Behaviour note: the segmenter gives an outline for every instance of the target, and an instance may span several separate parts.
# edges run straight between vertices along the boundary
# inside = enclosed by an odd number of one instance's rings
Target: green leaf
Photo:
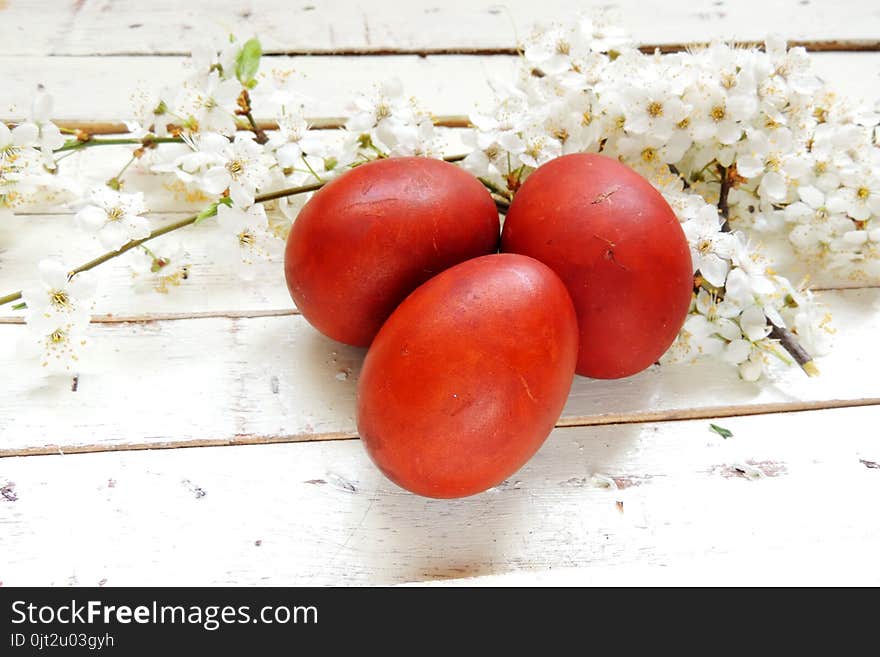
[[[71,150],[75,148],[81,148],[83,143],[83,142],[76,138],[72,138],[67,140],[58,150]]]
[[[217,213],[217,204],[212,204],[199,213],[194,223],[196,225],[207,219],[216,215]]]
[[[710,423],[710,430],[718,434],[725,439],[729,438],[733,436],[733,434],[730,430],[715,424]]]
[[[237,79],[244,85],[251,85],[259,68],[262,51],[261,44],[257,38],[253,38],[245,42],[236,59],[235,66],[235,71]]]
[[[197,215],[194,224],[198,224],[207,219],[216,216],[218,207],[220,204],[231,206],[232,202],[230,198],[224,197],[217,202],[210,205]]]

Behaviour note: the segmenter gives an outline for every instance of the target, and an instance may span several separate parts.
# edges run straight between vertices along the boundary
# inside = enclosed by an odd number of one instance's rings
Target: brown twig
[[[772,339],[778,340],[780,344],[792,357],[808,376],[817,376],[819,371],[814,362],[812,357],[798,342],[796,337],[790,330],[778,326],[768,319],[767,324],[772,328],[768,336]]]
[[[720,188],[718,206],[719,213],[723,220],[721,227],[721,232],[731,232],[729,220],[730,209],[729,208],[729,194],[731,187],[731,180],[728,174],[728,168],[718,164],[717,168],[720,178]]]
[[[691,186],[689,182],[676,166],[677,165],[672,164],[668,164],[669,171],[681,179],[684,189],[689,189]]]
[[[767,317],[766,321],[771,330],[768,337],[777,341],[795,361],[808,376],[817,376],[819,371],[814,362],[812,357],[799,343],[795,334],[788,329],[779,326]],[[729,193],[733,185],[735,174],[731,175],[730,168],[718,164],[717,168],[720,178],[720,187],[718,209],[722,222],[720,230],[724,232],[731,232],[731,227],[729,221],[730,210],[729,205]]]
[[[91,135],[121,135],[130,133],[125,123],[106,121],[92,121],[57,119],[52,119],[54,123],[71,132],[81,130]],[[343,128],[347,119],[343,117],[307,117],[306,121],[311,129],[322,130],[330,130]],[[451,128],[468,128],[473,127],[468,117],[464,115],[439,115],[433,117],[433,123],[436,127]],[[255,119],[257,129],[265,131],[278,129],[278,124],[274,121]],[[12,120],[4,119],[7,126],[11,128],[25,121],[25,118]],[[173,130],[180,127],[171,124],[169,130]]]

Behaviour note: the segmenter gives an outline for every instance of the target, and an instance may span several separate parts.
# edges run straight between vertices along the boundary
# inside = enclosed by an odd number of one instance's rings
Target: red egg
[[[291,228],[285,251],[285,275],[290,294],[305,318],[322,333],[343,343],[367,347],[388,316],[407,295],[432,276],[462,261],[497,251],[500,228],[497,210],[489,193],[473,176],[443,160],[410,157],[379,160],[353,169],[326,185],[305,205]]]
[[[684,323],[692,296],[693,270],[688,244],[676,216],[660,193],[636,172],[616,160],[597,154],[573,154],[554,159],[534,171],[516,194],[507,214],[502,235],[502,251],[527,255],[540,260],[556,272],[565,283],[575,305],[579,321],[580,343],[577,374],[598,378],[618,378],[634,374],[653,364],[670,346]]]
[[[439,274],[413,292],[388,319],[368,351],[358,385],[358,429],[371,458],[392,481],[413,492],[429,497],[450,498],[475,494],[500,483],[521,467],[542,445],[562,411],[573,378],[577,352],[577,326],[574,308],[563,283],[547,266],[521,255],[495,254],[467,261]]]

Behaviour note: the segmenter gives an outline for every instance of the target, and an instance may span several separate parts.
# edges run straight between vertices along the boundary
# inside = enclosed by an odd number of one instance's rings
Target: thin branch
[[[78,274],[90,270],[133,249],[138,247],[149,241],[161,236],[196,223],[202,215],[194,215],[154,230],[147,236],[141,239],[129,241],[117,250],[107,252],[75,268],[68,275],[68,279]],[[260,203],[317,190],[323,187],[323,182],[310,185],[288,188],[260,195],[255,198],[255,202]],[[21,290],[0,298],[0,306],[21,299],[22,295]]]
[[[502,197],[492,194],[492,197],[495,203],[497,209],[500,214],[506,215],[508,211],[510,206],[510,202],[506,199]]]
[[[63,132],[75,135],[78,129],[91,135],[123,135],[129,133],[129,129],[124,123],[104,121],[89,121],[70,119],[54,119],[51,121],[60,127]],[[343,117],[306,117],[306,121],[310,129],[323,130],[330,130],[339,129],[345,126],[347,119]],[[446,128],[469,128],[473,127],[468,117],[464,115],[437,115],[432,118],[434,126]],[[278,124],[274,121],[255,119],[256,126],[261,130],[278,130]],[[25,122],[25,119],[5,120],[5,122],[10,129],[21,123]],[[179,126],[171,125],[171,129]]]
[[[786,328],[778,326],[767,317],[766,321],[771,330],[768,337],[776,340],[795,361],[808,376],[817,376],[819,371],[814,362],[812,357],[799,343],[795,334]],[[731,232],[731,227],[729,221],[730,210],[729,205],[729,193],[733,185],[732,179],[729,168],[718,164],[717,169],[720,176],[720,189],[718,205],[719,215],[723,220],[720,230],[724,232]]]
[[[110,260],[155,238],[195,223],[198,219],[200,215],[195,215],[166,225],[158,229],[152,231],[147,237],[136,240],[131,240],[117,250],[108,252],[72,270],[68,275],[70,279],[75,275],[92,269]]]
[[[255,197],[255,202],[262,203],[298,194],[316,191],[321,188],[327,183],[324,182],[320,182],[298,187],[284,189],[259,195]]]
[[[75,275],[92,269],[137,247],[155,238],[196,223],[201,218],[205,218],[206,214],[202,213],[166,225],[153,231],[144,238],[130,241],[117,250],[108,252],[72,270],[68,275],[70,279]],[[263,203],[285,197],[316,191],[324,186],[326,182],[319,182],[313,184],[283,189],[258,195],[254,198],[256,203]],[[7,295],[0,297],[0,306],[21,299],[21,290]],[[464,159],[465,155],[454,155],[443,158],[450,162],[456,162]]]
[[[721,232],[731,232],[731,227],[729,221],[730,210],[729,205],[729,194],[731,187],[731,181],[728,168],[718,164],[717,168],[720,178],[720,188],[718,206],[719,213],[723,220],[721,227]]]
[[[254,132],[255,136],[255,141],[259,144],[264,144],[268,142],[268,138],[265,133],[263,129],[259,127],[250,110],[245,115],[250,125]]]
[[[668,168],[670,172],[677,176],[682,181],[684,190],[688,190],[691,186],[689,182],[676,166],[677,165],[672,164],[668,164]]]
[[[10,303],[17,300],[21,299],[22,295],[21,291],[19,291],[0,297],[0,306]]]
[[[82,140],[76,139],[70,140],[62,146],[53,152],[57,153],[76,150],[97,146],[132,145],[149,146],[153,144],[170,143],[183,143],[183,139],[179,137],[162,137],[148,136],[144,138],[107,138],[109,139],[95,138],[90,136],[88,139]]]
[[[796,337],[790,330],[778,326],[768,319],[767,323],[771,327],[770,338],[778,340],[781,346],[789,353],[808,376],[818,376],[819,371],[814,362],[812,357],[798,342]]]
[[[510,192],[495,183],[487,178],[483,177],[478,177],[478,179],[493,195],[509,201],[510,199]]]

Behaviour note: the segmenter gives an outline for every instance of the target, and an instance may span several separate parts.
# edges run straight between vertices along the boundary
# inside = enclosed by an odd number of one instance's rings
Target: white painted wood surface
[[[362,351],[339,346],[313,332],[292,307],[276,262],[261,266],[252,285],[233,280],[211,261],[209,225],[184,237],[192,275],[169,295],[130,285],[131,272],[123,260],[106,265],[87,356],[76,373],[46,381],[14,356],[23,328],[8,307],[0,308],[0,458],[0,584],[378,584],[463,578],[472,583],[878,583],[874,562],[880,546],[878,420],[880,355],[871,347],[880,328],[880,288],[823,292],[839,332],[818,380],[791,369],[764,387],[744,383],[730,370],[714,364],[656,368],[623,382],[576,381],[560,425],[536,458],[504,486],[468,500],[448,502],[419,499],[392,486],[372,467],[354,436],[354,391]],[[512,48],[537,16],[569,20],[583,2],[393,2],[237,3],[143,3],[84,0],[74,3],[0,0],[0,65],[5,70],[0,119],[21,118],[37,81],[56,95],[56,116],[74,120],[124,118],[142,81],[181,75],[181,57],[193,30],[209,24],[257,31],[272,53],[348,51],[359,56],[271,57],[270,66],[297,69],[314,116],[344,115],[349,96],[393,75],[437,114],[462,114],[493,97],[489,81],[511,75],[516,58],[505,55],[377,56],[382,52],[474,52]],[[611,7],[640,43],[678,44],[715,38],[758,39],[771,32],[833,48],[877,48],[880,13],[874,2],[784,1],[619,2]],[[97,245],[74,231],[69,208],[19,216],[0,226],[0,293],[15,288],[40,256],[63,255],[75,262],[93,257]],[[817,68],[840,92],[875,102],[880,98],[880,52],[815,54]],[[124,149],[97,149],[72,163],[100,182],[126,161]],[[198,207],[149,183],[157,224]],[[307,442],[144,451],[139,448],[279,441]],[[710,420],[735,431],[728,441],[707,430]],[[611,476],[623,490],[601,489],[594,473]],[[47,456],[16,455],[79,449],[101,452]],[[829,278],[825,284],[865,285]]]
[[[227,447],[0,459],[0,483],[8,492],[0,501],[0,577],[4,584],[382,584],[564,568],[577,568],[582,581],[637,584],[671,580],[666,568],[690,583],[703,574],[703,584],[730,576],[698,565],[713,558],[735,563],[744,584],[778,583],[780,577],[766,566],[787,559],[798,566],[797,583],[824,581],[844,563],[864,569],[858,583],[880,583],[875,565],[880,539],[880,516],[875,512],[880,490],[880,448],[874,435],[856,428],[878,425],[880,413],[876,407],[726,419],[722,424],[735,434],[727,440],[710,431],[708,420],[557,429],[534,459],[504,485],[475,497],[455,501],[429,500],[406,493],[385,480],[371,464],[358,440],[254,447]],[[596,474],[610,478],[620,489],[605,488]],[[737,466],[751,472],[757,479],[738,473]],[[814,547],[799,559],[802,544]]]
[[[269,75],[274,71],[294,71],[297,88],[304,96],[306,114],[317,117],[346,115],[351,99],[358,93],[370,92],[376,83],[393,77],[399,79],[406,90],[437,115],[465,114],[492,101],[499,82],[514,80],[516,56],[485,56],[439,55],[423,57],[409,55],[340,57],[322,56],[265,58],[261,67],[263,73]],[[56,117],[114,121],[131,117],[134,98],[145,91],[161,87],[155,82],[181,80],[185,74],[186,58],[173,56],[103,57],[92,58],[0,55],[0,67],[4,72],[4,89],[0,101],[0,118],[9,120],[27,116],[37,84],[41,84],[54,96]],[[880,101],[880,52],[822,52],[813,54],[813,63],[818,74],[841,94],[873,103]],[[258,118],[264,118],[256,107]],[[108,87],[107,79],[115,83]]]
[[[0,357],[0,372],[15,373],[0,390],[0,408],[6,409],[6,418],[0,427],[0,455],[158,446],[305,441],[355,435],[355,387],[365,350],[343,346],[318,334],[298,314],[262,317],[218,317],[93,323],[90,340],[79,367],[67,375],[49,378],[37,364],[27,367],[12,349]],[[816,359],[822,375],[814,380],[795,367],[774,367],[774,378],[760,385],[740,380],[736,369],[713,362],[657,366],[627,379],[607,381],[577,377],[558,425],[565,426],[690,417],[712,417],[839,405],[880,404],[880,354],[866,347],[880,331],[880,288],[821,293],[839,327],[831,357]],[[25,329],[19,324],[0,325],[0,342],[13,346]]]
[[[880,33],[880,14],[872,0],[806,0],[692,0],[684,3],[665,0],[612,0],[608,2],[584,2],[580,0],[547,0],[537,3],[526,0],[412,0],[404,3],[391,0],[305,0],[295,3],[284,0],[241,2],[237,0],[194,0],[184,3],[166,1],[145,3],[134,0],[80,0],[72,3],[40,0],[4,0],[0,54],[33,54],[74,55],[150,53],[180,53],[199,31],[236,29],[259,33],[270,52],[316,52],[459,49],[467,51],[515,47],[537,21],[570,20],[580,12],[599,11],[628,28],[637,42],[663,44],[719,39],[762,40],[769,31],[784,32],[791,39],[828,40],[857,39],[876,44]]]

